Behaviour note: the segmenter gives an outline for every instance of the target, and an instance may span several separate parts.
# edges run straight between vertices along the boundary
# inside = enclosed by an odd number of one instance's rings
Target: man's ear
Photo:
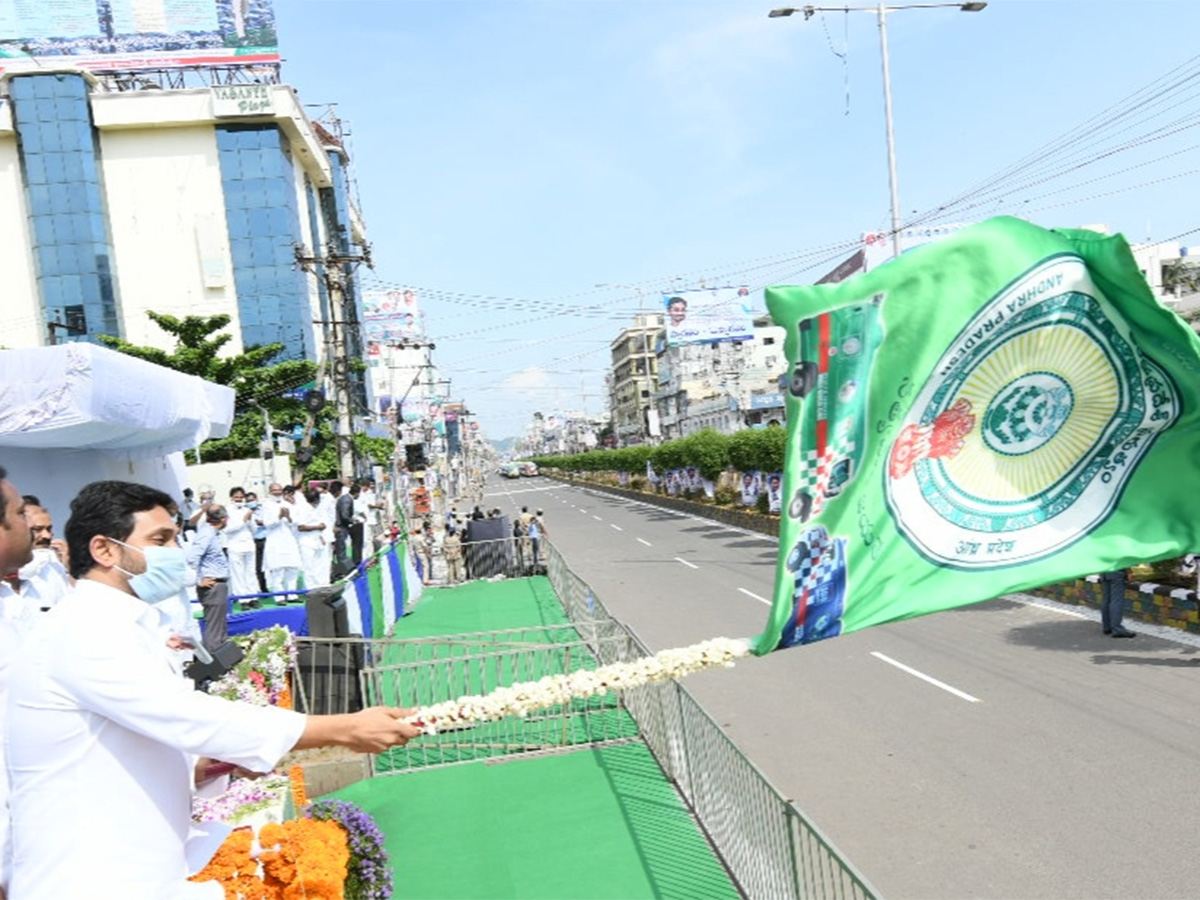
[[[112,568],[120,563],[120,547],[111,540],[101,535],[95,535],[89,542],[88,548],[94,563],[108,569]]]

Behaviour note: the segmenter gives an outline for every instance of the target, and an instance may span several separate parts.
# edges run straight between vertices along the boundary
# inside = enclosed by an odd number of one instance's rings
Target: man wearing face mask
[[[266,529],[266,541],[263,559],[263,567],[266,574],[267,588],[276,604],[285,605],[294,598],[302,565],[301,552],[296,536],[295,503],[286,501],[283,485],[274,482],[269,488],[269,497],[258,512],[258,520]]]
[[[33,542],[33,559],[18,571],[18,592],[22,600],[20,617],[48,610],[59,602],[70,588],[71,581],[66,568],[66,547],[63,541],[54,539],[52,522],[49,511],[39,505],[31,505],[27,502],[25,506],[25,517],[30,526]]]
[[[198,756],[268,772],[288,750],[335,745],[372,753],[405,743],[418,729],[402,721],[408,710],[378,707],[347,715],[309,716],[273,707],[257,707],[204,694],[173,673],[163,640],[159,604],[179,595],[188,576],[168,495],[143,485],[109,481],[87,485],[74,501],[66,535],[76,587],[23,642],[12,667],[7,738],[14,858],[10,894],[24,900],[61,900],[114,891],[124,900],[172,900],[223,894],[213,885],[189,885],[184,847],[189,829],[193,766]]]

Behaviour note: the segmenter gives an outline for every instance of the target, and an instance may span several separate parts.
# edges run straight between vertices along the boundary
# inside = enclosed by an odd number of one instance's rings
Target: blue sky
[[[414,287],[421,298],[438,365],[493,439],[521,433],[533,411],[601,410],[609,342],[638,309],[657,310],[662,290],[739,283],[758,289],[770,284],[811,283],[842,258],[861,232],[884,228],[890,218],[876,16],[863,12],[767,19],[774,0],[586,0],[538,2],[423,0],[275,0],[286,77],[307,104],[334,103],[346,127],[377,267],[365,283]],[[954,8],[896,11],[888,19],[900,200],[905,217],[936,208],[1200,54],[1200,3],[993,0],[983,12],[966,14]],[[1200,227],[1200,81],[1192,64],[1192,81],[1169,88],[1052,160],[1043,177],[1009,173],[996,191],[947,220],[970,221],[1001,213],[1020,213],[1046,227],[1104,223],[1134,240],[1165,239]],[[1097,147],[1138,144],[1080,169]],[[1200,247],[1200,231],[1181,240]]]

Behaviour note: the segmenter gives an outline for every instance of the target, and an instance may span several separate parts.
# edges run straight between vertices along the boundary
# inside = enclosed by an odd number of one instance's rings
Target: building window
[[[775,345],[775,338],[770,336],[765,336],[763,339],[763,345]]]
[[[59,73],[14,76],[8,87],[18,136],[21,169],[29,210],[29,224],[44,320],[72,326],[69,331],[58,330],[58,340],[86,339],[101,334],[120,336],[111,247],[96,137],[92,125],[87,82],[79,74]]]
[[[290,145],[276,125],[218,125],[216,131],[243,345],[283,344],[287,358],[315,357],[315,348],[307,348],[308,322],[311,315],[304,273],[295,266],[295,246],[303,242]]]

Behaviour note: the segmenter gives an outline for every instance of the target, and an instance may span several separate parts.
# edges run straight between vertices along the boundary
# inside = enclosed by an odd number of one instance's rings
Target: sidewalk
[[[379,821],[393,862],[396,900],[433,900],[439,898],[535,900],[557,898],[663,898],[718,900],[740,896],[701,832],[645,745],[634,737],[637,729],[626,711],[615,709],[605,715],[619,716],[624,727],[606,736],[627,738],[627,742],[481,760],[380,775],[330,795],[361,805]],[[547,579],[536,577],[426,590],[414,613],[397,623],[396,638],[409,639],[538,626],[570,625]],[[419,756],[424,737],[409,746]],[[488,757],[486,746],[476,748],[476,757]]]

